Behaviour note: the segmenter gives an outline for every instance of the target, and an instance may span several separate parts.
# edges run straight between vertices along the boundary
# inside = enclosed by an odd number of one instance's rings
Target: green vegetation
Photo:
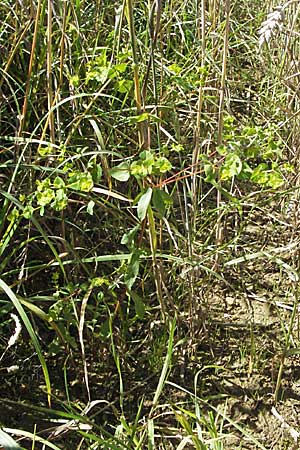
[[[298,235],[299,167],[299,1],[291,0],[281,5],[257,2],[201,1],[108,2],[102,1],[3,0],[0,5],[0,164],[1,168],[0,203],[0,370],[2,378],[0,397],[0,447],[6,449],[78,449],[178,450],[287,449],[298,448],[299,378],[299,239]]]

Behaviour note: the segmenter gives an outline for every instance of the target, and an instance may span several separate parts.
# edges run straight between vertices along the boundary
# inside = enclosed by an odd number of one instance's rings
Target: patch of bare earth
[[[279,215],[261,218],[252,213],[241,233],[240,238],[241,245],[236,247],[236,263],[224,264],[223,277],[224,283],[208,284],[202,287],[202,295],[207,314],[209,348],[212,358],[210,362],[200,354],[200,363],[203,367],[214,364],[219,370],[207,370],[207,391],[225,394],[225,400],[219,403],[230,419],[256,438],[266,449],[300,449],[300,356],[298,351],[300,332],[297,303],[298,297],[297,261],[299,248],[297,231],[278,220]],[[228,423],[223,427],[223,434],[229,433],[223,440],[224,449],[252,449],[260,448]],[[201,385],[205,392],[205,381]],[[295,316],[291,326],[293,312]]]

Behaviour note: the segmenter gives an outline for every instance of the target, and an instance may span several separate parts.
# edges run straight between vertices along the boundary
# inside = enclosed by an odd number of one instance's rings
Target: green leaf
[[[205,181],[209,183],[213,183],[215,180],[217,175],[214,166],[209,162],[205,162],[204,165],[204,171],[206,176]]]
[[[20,297],[18,297],[19,302],[27,308],[32,312],[38,317],[42,320],[46,321],[46,322],[50,323],[49,315],[46,313],[40,308],[33,303],[24,299]]]
[[[134,161],[131,165],[130,170],[131,174],[138,178],[138,177],[143,178],[152,173],[152,166],[150,165],[146,166],[144,162]]]
[[[30,219],[32,217],[34,210],[34,208],[30,205],[26,205],[24,208],[23,213],[23,217],[26,219]]]
[[[284,181],[284,180],[281,174],[277,171],[272,170],[272,171],[269,172],[269,178],[267,184],[269,186],[273,189],[276,189],[283,185]]]
[[[129,122],[130,124],[134,124],[142,122],[149,119],[149,114],[145,112],[139,115],[133,116],[130,117]]]
[[[257,158],[259,156],[260,152],[260,145],[257,145],[253,144],[249,146],[244,150],[244,156],[248,158]]]
[[[109,286],[110,286],[110,283],[108,279],[103,277],[94,277],[91,281],[92,286],[95,287],[99,287],[104,285]]]
[[[142,151],[139,156],[141,158],[137,161],[134,161],[131,165],[130,170],[131,174],[137,177],[143,178],[152,173],[153,167],[155,163],[155,159],[154,156],[151,151],[147,150]]]
[[[49,204],[53,200],[55,196],[55,191],[50,188],[46,188],[46,189],[40,192],[37,192],[36,198],[38,206],[45,206]]]
[[[52,153],[52,149],[51,146],[47,146],[49,147],[40,147],[38,150],[38,152],[40,156],[44,156],[48,155]]]
[[[137,205],[137,213],[138,217],[142,222],[145,218],[147,213],[147,210],[151,201],[152,195],[152,188],[148,188],[147,190],[140,198]]]
[[[8,221],[13,223],[19,218],[20,214],[19,210],[15,207],[14,207],[12,211],[9,213],[7,217]]]
[[[109,67],[101,66],[103,67],[98,66],[93,69],[88,71],[86,77],[86,83],[87,83],[92,80],[93,81],[97,81],[97,82],[102,84],[107,80],[109,73],[110,70]]]
[[[136,315],[137,315],[139,319],[143,319],[145,314],[145,305],[142,299],[136,292],[130,291],[129,292],[129,293],[134,302],[135,306]]]
[[[134,242],[136,235],[140,228],[140,226],[139,224],[133,228],[123,235],[121,242],[122,245],[126,245],[129,249],[133,247],[134,246]]]
[[[242,169],[242,162],[239,156],[235,153],[231,153],[227,155],[223,164],[220,171],[221,179],[224,180],[228,180],[235,176],[239,175]]]
[[[242,168],[242,169],[239,175],[238,174],[238,179],[241,180],[249,180],[251,177],[253,171],[249,165],[246,161],[243,161]]]
[[[53,182],[53,186],[58,189],[61,189],[65,187],[65,183],[63,179],[61,177],[57,176],[54,180]]]
[[[149,162],[151,165],[154,164],[154,157],[153,153],[149,150],[143,150],[139,155],[140,159],[144,161],[149,161]]]
[[[250,179],[255,183],[263,185],[265,185],[267,184],[269,179],[268,172],[268,166],[266,163],[262,163],[258,165],[253,171]]]
[[[161,216],[164,216],[166,208],[166,206],[172,204],[172,200],[169,194],[162,189],[157,188],[153,188],[153,195],[152,200],[154,208],[158,211]]]
[[[226,156],[228,153],[228,147],[225,145],[223,144],[218,146],[217,145],[216,149],[219,155],[224,156]]]
[[[37,187],[37,191],[40,192],[41,192],[48,188],[51,188],[51,183],[49,178],[47,178],[42,181],[37,180],[36,183]]]
[[[111,169],[110,172],[111,177],[119,181],[123,182],[128,181],[128,180],[130,176],[130,167],[128,163],[124,161],[125,162],[123,162],[116,166]]]
[[[129,290],[131,289],[138,275],[139,271],[139,265],[140,251],[136,249],[134,249],[129,261],[128,262],[127,271],[124,278],[124,281],[126,285]]]
[[[122,93],[126,93],[130,92],[133,86],[133,81],[131,80],[122,79],[116,83],[116,88],[118,92]]]
[[[96,163],[92,165],[92,167],[91,172],[94,183],[99,183],[101,179],[102,175],[102,168],[100,164],[96,164]]]
[[[61,211],[66,208],[66,207],[68,203],[68,198],[64,189],[58,189],[55,194],[55,198],[51,205],[56,211]]]
[[[171,170],[172,166],[172,165],[168,159],[164,157],[160,157],[155,161],[154,166],[155,171],[159,173],[160,174],[166,173],[167,171]]]
[[[88,172],[85,172],[81,173],[76,173],[71,176],[69,180],[68,188],[79,191],[88,192],[92,190],[94,184],[93,181],[92,175]]]
[[[128,64],[126,63],[118,63],[120,64],[116,64],[114,67],[115,70],[120,73],[124,73],[126,71]]]
[[[79,86],[80,80],[79,75],[77,74],[74,75],[69,77],[69,81],[72,86],[77,87]]]
[[[167,67],[168,70],[176,75],[180,74],[181,70],[182,72],[182,67],[181,67],[175,63],[172,64],[168,66]]]

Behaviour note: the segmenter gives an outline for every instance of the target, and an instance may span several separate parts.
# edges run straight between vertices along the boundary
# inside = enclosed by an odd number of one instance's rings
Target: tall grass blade
[[[4,450],[18,450],[22,448],[15,442],[11,436],[4,431],[0,429],[0,446],[3,447]]]
[[[0,289],[5,292],[12,302],[14,306],[18,312],[28,332],[41,364],[44,375],[46,385],[46,389],[48,397],[48,403],[51,407],[51,386],[49,374],[46,362],[36,335],[29,319],[19,300],[14,293],[6,283],[0,278]]]
[[[24,437],[31,440],[33,442],[35,441],[40,443],[43,444],[43,448],[47,447],[52,449],[53,450],[61,450],[61,448],[52,443],[45,439],[35,434],[25,431],[17,429],[7,428],[2,429],[6,432],[13,434],[17,436]],[[16,447],[16,449],[21,449],[21,447]]]
[[[159,399],[162,393],[165,384],[167,380],[167,375],[171,365],[172,360],[173,348],[174,334],[176,326],[176,319],[174,318],[172,322],[170,324],[169,336],[167,353],[164,362],[159,381],[156,390],[153,400],[153,408],[156,406]]]

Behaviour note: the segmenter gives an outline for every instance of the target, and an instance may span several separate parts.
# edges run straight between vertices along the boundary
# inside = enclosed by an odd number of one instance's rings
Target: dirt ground
[[[215,375],[210,372],[211,391],[226,394],[226,415],[233,421],[248,430],[267,448],[276,450],[300,448],[300,353],[298,349],[300,333],[298,298],[299,283],[297,270],[299,254],[299,237],[296,223],[287,223],[285,217],[278,213],[258,217],[257,212],[249,215],[247,223],[241,232],[236,250],[237,257],[224,264],[224,285],[204,286],[201,290],[209,325],[210,350],[213,357],[210,363],[218,365],[223,368]],[[238,439],[230,438],[223,441],[225,449],[251,449],[258,448],[244,436]],[[222,431],[232,430],[232,426],[227,424]]]

